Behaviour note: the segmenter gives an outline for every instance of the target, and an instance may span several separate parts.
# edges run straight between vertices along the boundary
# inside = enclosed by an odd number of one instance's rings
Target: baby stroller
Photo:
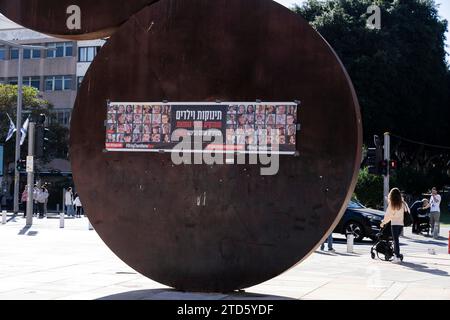
[[[430,219],[429,215],[418,215],[417,218],[417,232],[420,234],[426,233],[429,237],[431,228],[430,223]]]
[[[378,256],[378,259],[386,261],[392,261],[394,257],[394,251],[392,234],[391,229],[391,225],[389,224],[382,228],[381,231],[377,235],[376,241],[371,249],[371,258],[375,260]],[[401,255],[399,260],[403,261],[403,255]]]

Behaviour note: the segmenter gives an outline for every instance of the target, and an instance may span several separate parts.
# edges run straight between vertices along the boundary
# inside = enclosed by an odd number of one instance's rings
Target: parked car
[[[377,210],[367,208],[357,201],[351,201],[343,217],[333,233],[348,234],[353,234],[356,241],[362,241],[365,237],[375,239],[380,230],[381,230],[380,225],[384,217],[384,212]]]

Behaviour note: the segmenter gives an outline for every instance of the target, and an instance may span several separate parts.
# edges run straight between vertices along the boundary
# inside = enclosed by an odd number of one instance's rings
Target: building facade
[[[53,106],[57,122],[64,126],[69,126],[72,112],[78,89],[91,63],[105,42],[104,40],[84,41],[71,41],[55,38],[26,29],[11,23],[0,25],[0,39],[22,44],[42,46],[49,49],[35,50],[24,50],[23,75],[23,81],[24,85],[35,87],[40,91],[42,98],[50,102]],[[18,70],[18,50],[7,46],[0,46],[0,83],[17,84],[18,80],[17,74]]]

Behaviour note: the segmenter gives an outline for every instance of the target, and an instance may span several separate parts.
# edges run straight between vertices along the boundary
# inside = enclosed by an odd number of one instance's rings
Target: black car
[[[367,237],[373,239],[375,239],[380,230],[380,225],[384,217],[384,212],[378,210],[370,209],[365,207],[357,201],[351,201],[343,217],[333,233],[348,234],[353,234],[356,241],[361,241]]]

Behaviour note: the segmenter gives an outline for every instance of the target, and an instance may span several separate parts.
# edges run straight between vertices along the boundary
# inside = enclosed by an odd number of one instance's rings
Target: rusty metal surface
[[[0,12],[10,19],[22,26],[44,33],[65,38],[79,40],[97,39],[97,38],[110,36],[116,28],[126,21],[134,14],[146,6],[159,0],[155,0],[91,0],[0,0]],[[67,20],[70,16],[67,12],[67,8],[75,4],[81,8],[81,30],[69,30],[67,26]]]
[[[71,127],[71,154],[75,182],[94,227],[108,246],[124,261],[139,272],[163,284],[183,290],[225,292],[258,284],[282,273],[307,257],[324,239],[326,233],[337,224],[354,189],[361,157],[362,131],[358,102],[351,83],[342,65],[330,47],[305,21],[285,8],[269,0],[162,0],[140,12],[117,32],[104,47],[86,76],[77,99]],[[225,101],[303,101],[299,117],[303,127],[299,137],[300,157],[282,157],[278,175],[262,177],[258,165],[230,165],[216,166],[196,165],[174,166],[169,154],[104,153],[106,108],[107,99],[114,101]]]

